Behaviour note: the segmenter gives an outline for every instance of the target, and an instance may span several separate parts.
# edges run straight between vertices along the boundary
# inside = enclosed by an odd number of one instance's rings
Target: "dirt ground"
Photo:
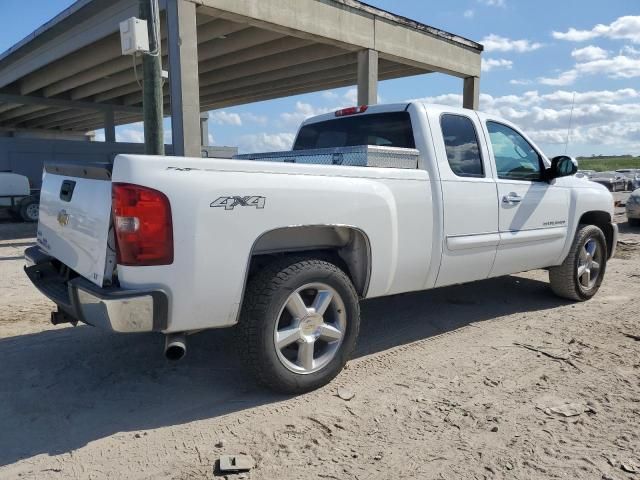
[[[535,479],[640,479],[640,340],[640,292],[640,229],[631,230],[619,214],[623,242],[615,259],[610,262],[601,292],[589,303],[573,304],[554,297],[548,287],[546,272],[541,271],[363,303],[362,335],[356,357],[333,383],[318,391],[298,397],[277,396],[255,386],[243,370],[233,348],[231,331],[208,332],[193,337],[185,361],[171,365],[162,358],[162,335],[118,336],[87,327],[54,327],[49,324],[50,303],[35,291],[22,272],[24,248],[33,243],[34,227],[0,223],[0,479],[211,479],[220,454],[250,453],[258,464],[249,474],[229,475],[228,479]]]

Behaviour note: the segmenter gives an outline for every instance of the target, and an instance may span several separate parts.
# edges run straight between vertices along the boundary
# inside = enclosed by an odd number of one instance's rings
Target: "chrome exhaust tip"
[[[186,335],[184,334],[170,334],[165,336],[165,346],[164,353],[166,358],[171,361],[178,361],[182,359],[186,354],[187,350]]]

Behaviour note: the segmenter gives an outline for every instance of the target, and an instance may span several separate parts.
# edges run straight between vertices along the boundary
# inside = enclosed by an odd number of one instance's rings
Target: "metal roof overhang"
[[[463,78],[480,76],[481,45],[463,38],[352,0],[180,0],[197,4],[198,65],[200,108],[204,111],[356,84],[359,50],[370,49],[380,52],[379,79],[384,80],[432,72],[440,72]],[[113,112],[116,125],[140,121],[142,117],[142,92],[134,72],[132,58],[120,55],[119,22],[138,13],[138,0],[80,0],[0,56],[0,128],[63,130],[83,132],[103,127],[106,112]],[[163,11],[163,65],[167,69],[166,19]],[[169,84],[164,86],[166,114],[170,114]],[[166,0],[161,0],[161,8],[166,7]]]

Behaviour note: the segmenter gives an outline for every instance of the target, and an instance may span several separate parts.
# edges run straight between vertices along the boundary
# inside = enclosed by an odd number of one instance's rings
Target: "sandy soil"
[[[273,395],[255,386],[242,369],[232,344],[232,331],[209,332],[193,337],[187,359],[173,366],[161,357],[161,335],[117,336],[88,327],[52,327],[48,322],[51,304],[35,291],[22,272],[22,251],[33,242],[33,226],[0,224],[0,479],[159,479],[208,479],[217,476],[213,467],[221,454],[248,453],[256,459],[257,467],[245,475],[230,475],[228,479],[450,479],[492,478],[640,479],[640,342],[630,337],[640,335],[640,243],[640,231],[621,224],[625,244],[610,265],[600,294],[589,303],[573,304],[554,297],[548,288],[546,272],[539,271],[428,292],[364,302],[362,336],[356,357],[330,386],[296,398]],[[348,402],[336,394],[339,389],[349,390],[355,396]]]

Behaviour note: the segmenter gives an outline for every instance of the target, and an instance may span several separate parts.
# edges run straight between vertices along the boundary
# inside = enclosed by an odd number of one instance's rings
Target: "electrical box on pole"
[[[121,46],[123,55],[131,55],[133,60],[133,69],[136,79],[143,92],[143,102],[145,153],[151,155],[165,155],[163,123],[164,117],[163,83],[167,76],[162,67],[161,36],[159,4],[158,0],[139,0],[139,18],[133,17],[123,21],[120,25]],[[137,65],[138,57],[142,58],[142,74],[140,77]]]
[[[132,17],[120,23],[120,30],[122,55],[137,55],[145,53],[149,53],[149,44],[148,25],[147,21]]]

